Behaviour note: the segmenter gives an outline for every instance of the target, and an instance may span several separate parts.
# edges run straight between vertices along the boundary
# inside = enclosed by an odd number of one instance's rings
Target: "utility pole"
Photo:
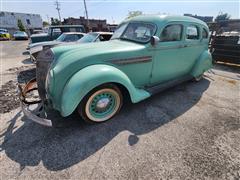
[[[48,21],[49,26],[50,24],[50,22],[48,14],[46,14],[47,19]]]
[[[87,28],[89,31],[89,24],[88,13],[86,3],[86,1],[84,0],[84,5],[85,11],[87,22]]]
[[[60,11],[60,2],[59,4],[58,0],[56,0],[54,5],[56,5],[56,9],[58,12],[58,13],[60,24],[62,24],[61,20]]]

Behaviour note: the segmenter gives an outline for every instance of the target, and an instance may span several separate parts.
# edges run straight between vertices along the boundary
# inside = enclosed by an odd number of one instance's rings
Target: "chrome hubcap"
[[[105,109],[109,104],[110,100],[109,98],[104,98],[100,99],[96,104],[96,107],[101,110]]]

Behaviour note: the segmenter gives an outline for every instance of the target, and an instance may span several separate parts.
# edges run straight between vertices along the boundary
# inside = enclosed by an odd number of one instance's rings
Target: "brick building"
[[[213,22],[213,16],[201,16],[189,14],[184,14],[184,16],[187,16],[199,19],[207,23],[209,22]]]
[[[62,24],[67,25],[84,25],[84,26],[86,30],[95,32],[98,31],[109,31],[108,29],[107,22],[106,20],[96,19],[89,19],[89,27],[87,24],[87,19],[85,19],[85,17],[80,16],[80,18],[75,18],[71,17],[67,18],[64,18],[64,22],[63,20]]]

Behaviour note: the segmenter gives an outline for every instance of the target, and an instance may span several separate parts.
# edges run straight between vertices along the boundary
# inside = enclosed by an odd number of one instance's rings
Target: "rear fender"
[[[112,66],[106,65],[92,65],[82,69],[73,75],[67,83],[63,91],[61,99],[61,115],[65,117],[71,114],[77,107],[85,95],[93,89],[98,86],[102,84],[109,83],[118,83],[124,86],[128,91],[130,95],[131,101],[134,103],[138,102],[150,96],[148,92],[144,90],[135,88],[130,80],[127,75],[118,69]]]
[[[212,57],[209,51],[207,50],[203,52],[198,59],[195,64],[191,72],[191,74],[193,77],[197,77],[203,73],[211,68],[212,68]]]

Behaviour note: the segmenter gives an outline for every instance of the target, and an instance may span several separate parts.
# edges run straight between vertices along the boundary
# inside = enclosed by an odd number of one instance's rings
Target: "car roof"
[[[49,26],[49,28],[55,28],[68,27],[85,27],[82,25],[55,25],[53,26]]]
[[[114,33],[110,32],[88,32],[91,33],[95,33],[103,35],[112,35]]]
[[[122,23],[132,21],[141,21],[154,23],[160,25],[162,25],[171,22],[187,22],[200,24],[207,27],[207,24],[204,22],[198,19],[192,17],[184,16],[163,15],[139,15],[141,16],[137,16],[126,20]]]
[[[77,32],[65,32],[62,34],[80,34],[85,35],[87,33]]]

